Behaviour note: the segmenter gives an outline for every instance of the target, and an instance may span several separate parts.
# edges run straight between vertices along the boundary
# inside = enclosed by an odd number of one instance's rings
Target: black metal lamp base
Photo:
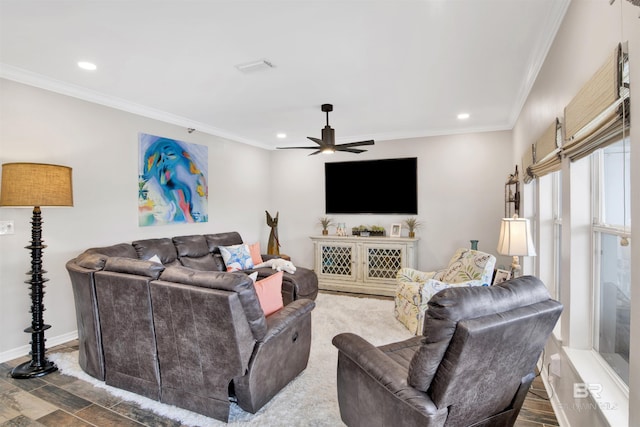
[[[46,375],[57,370],[53,362],[46,359],[45,332],[51,326],[44,323],[43,317],[44,305],[44,283],[49,280],[42,276],[46,271],[42,269],[42,252],[46,248],[41,239],[42,224],[40,207],[36,206],[33,211],[32,222],[32,238],[31,245],[25,247],[31,251],[31,269],[27,274],[31,276],[30,280],[24,281],[31,287],[31,306],[32,322],[30,327],[26,328],[24,332],[31,334],[31,360],[16,367],[11,371],[11,377],[19,379],[27,379]]]
[[[43,366],[34,366],[32,361],[26,362],[15,367],[11,372],[11,377],[19,379],[26,379],[40,377],[46,375],[50,373],[58,370],[58,369],[53,362],[46,360]]]

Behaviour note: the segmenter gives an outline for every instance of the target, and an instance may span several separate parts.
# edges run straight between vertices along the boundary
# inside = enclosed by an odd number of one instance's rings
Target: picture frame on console
[[[395,224],[391,224],[390,238],[391,237],[399,237],[401,236],[401,232],[402,226],[400,223],[393,223]]]
[[[497,269],[495,275],[493,283],[493,285],[499,284],[504,282],[510,279],[511,277],[511,272],[507,270]]]

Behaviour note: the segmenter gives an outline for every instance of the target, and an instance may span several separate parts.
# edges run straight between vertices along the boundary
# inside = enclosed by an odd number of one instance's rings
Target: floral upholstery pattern
[[[423,272],[409,268],[403,268],[399,270],[396,277],[398,284],[396,290],[394,315],[400,321],[413,333],[417,335],[422,334],[423,323],[428,301],[439,291],[450,287],[469,286],[490,286],[496,260],[495,256],[475,250],[461,248],[456,251],[446,269],[430,272]]]

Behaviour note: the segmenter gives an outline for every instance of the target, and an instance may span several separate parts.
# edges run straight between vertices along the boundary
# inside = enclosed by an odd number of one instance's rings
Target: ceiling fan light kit
[[[333,111],[333,104],[322,104],[321,110],[326,113],[326,125],[321,131],[321,139],[313,137],[306,137],[310,140],[318,144],[318,147],[309,146],[301,147],[276,147],[279,149],[310,149],[317,150],[308,155],[314,155],[320,153],[327,154],[331,154],[337,151],[349,152],[357,154],[367,151],[367,150],[355,148],[356,147],[368,145],[374,145],[374,140],[369,140],[335,145],[335,130],[329,126],[329,112]]]

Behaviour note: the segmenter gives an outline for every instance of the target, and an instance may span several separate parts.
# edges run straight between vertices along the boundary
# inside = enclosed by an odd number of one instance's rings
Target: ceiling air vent
[[[241,64],[235,66],[239,71],[244,72],[251,72],[265,70],[272,68],[275,66],[269,61],[265,59],[259,60]]]

